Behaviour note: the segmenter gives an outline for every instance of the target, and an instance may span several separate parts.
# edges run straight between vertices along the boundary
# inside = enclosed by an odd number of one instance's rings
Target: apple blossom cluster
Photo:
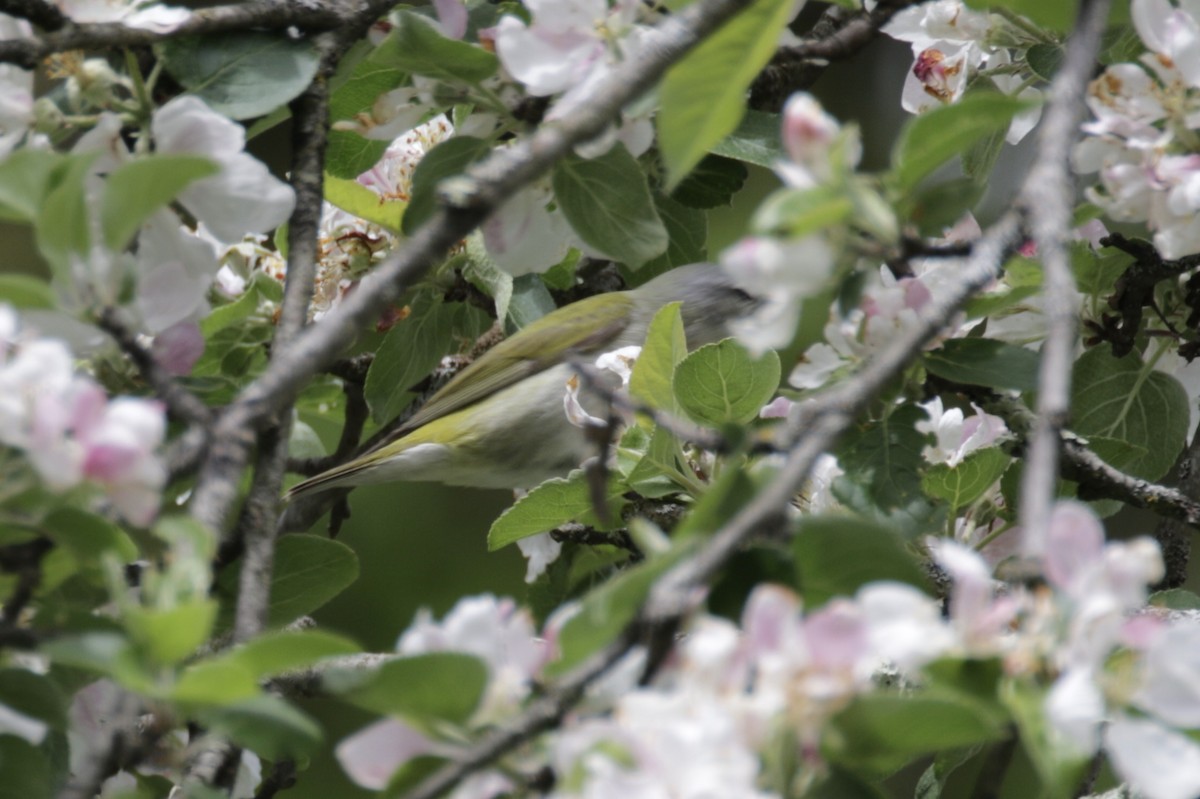
[[[21,452],[48,490],[64,492],[86,482],[99,486],[116,511],[134,525],[147,526],[157,514],[167,471],[159,453],[165,434],[164,408],[158,401],[127,397],[108,398],[103,388],[91,378],[76,372],[73,355],[62,341],[37,336],[22,325],[11,306],[0,304],[0,443]]]
[[[901,106],[910,113],[916,114],[959,101],[974,81],[985,75],[1000,92],[1029,101],[1035,107],[1016,115],[1006,135],[1009,143],[1018,143],[1033,129],[1040,117],[1040,91],[1032,86],[1036,78],[1028,68],[1021,66],[1021,51],[1039,42],[1026,26],[1016,26],[996,15],[972,10],[961,0],[936,0],[900,10],[883,29],[884,33],[911,44],[915,62],[907,74],[901,97]]]
[[[1103,746],[1121,777],[1148,799],[1186,799],[1200,790],[1200,747],[1178,729],[1200,725],[1200,628],[1135,613],[1145,605],[1148,584],[1162,578],[1162,561],[1156,544],[1148,538],[1106,544],[1100,521],[1088,507],[1070,500],[1056,506],[1043,560],[1046,588],[999,587],[984,559],[975,550],[942,538],[930,544],[933,558],[952,580],[947,609],[911,585],[892,582],[865,583],[855,595],[806,610],[792,590],[770,583],[756,587],[747,599],[739,623],[702,613],[693,618],[677,649],[648,685],[638,681],[647,661],[638,649],[591,689],[584,704],[551,739],[518,755],[517,771],[535,772],[538,759],[548,760],[556,778],[553,795],[564,798],[634,792],[640,795],[765,797],[800,793],[826,770],[823,745],[832,720],[860,696],[889,691],[880,675],[896,669],[919,696],[923,667],[945,657],[998,659],[1005,681],[1053,682],[1043,708],[1053,730],[1053,744],[1084,758]],[[461,601],[440,624],[423,612],[398,645],[400,655],[449,650],[473,654],[487,663],[491,677],[471,725],[498,723],[520,706],[556,652],[558,635],[574,611],[556,612],[539,639],[530,618],[510,600],[474,596]],[[337,756],[348,774],[363,787],[381,789],[395,770],[420,753],[453,757],[458,746],[389,719],[372,725],[340,743]],[[480,774],[456,790],[457,799],[482,799],[513,788],[510,770]],[[796,770],[781,785],[762,763],[785,747]]]
[[[740,285],[763,302],[754,313],[735,322],[733,328],[737,339],[754,354],[785,346],[792,341],[798,322],[802,301],[829,287],[834,274],[835,250],[821,234],[810,233],[786,237],[755,235],[744,238],[721,254],[721,265]],[[807,93],[797,93],[790,98],[783,109],[782,138],[789,159],[776,162],[775,171],[786,186],[798,192],[820,185],[841,183],[855,169],[861,156],[861,144],[856,128],[843,128]]]
[[[1163,256],[1173,259],[1200,251],[1200,163],[1195,112],[1200,105],[1200,63],[1196,56],[1200,35],[1200,5],[1186,0],[1177,6],[1166,0],[1131,0],[1133,25],[1148,51],[1137,63],[1112,64],[1090,86],[1086,100],[1094,118],[1082,127],[1087,136],[1076,147],[1072,159],[1077,173],[1098,175],[1098,183],[1087,190],[1087,197],[1114,221],[1144,223],[1152,230],[1156,247]]]

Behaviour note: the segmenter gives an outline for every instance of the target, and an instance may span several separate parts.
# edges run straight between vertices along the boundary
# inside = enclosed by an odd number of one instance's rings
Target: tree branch
[[[1024,555],[1040,556],[1053,503],[1061,435],[1069,415],[1071,370],[1077,336],[1078,299],[1068,253],[1074,186],[1070,170],[1070,149],[1084,112],[1082,99],[1100,46],[1110,0],[1084,0],[1064,61],[1049,90],[1050,102],[1040,130],[1038,156],[1017,200],[1036,243],[1044,271],[1044,312],[1048,331],[1041,351],[1035,424],[1022,481],[1020,511]]]
[[[1108,464],[1089,448],[1085,440],[1068,431],[1060,433],[1059,445],[1061,458],[1060,471],[1062,477],[1077,482],[1093,496],[1114,499],[1152,511],[1158,515],[1200,528],[1200,502],[1181,491],[1126,474]],[[971,397],[983,410],[1001,417],[1010,430],[1022,440],[1030,436],[1036,427],[1036,415],[1018,399],[998,395],[972,392]]]
[[[353,3],[334,0],[308,0],[301,2],[286,0],[258,0],[194,10],[186,21],[174,29],[166,32],[130,27],[120,23],[73,24],[64,18],[57,20],[36,0],[5,0],[3,11],[24,17],[52,31],[40,36],[0,41],[0,62],[14,63],[28,69],[34,69],[40,60],[53,53],[71,50],[96,50],[149,45],[166,40],[187,36],[222,33],[257,28],[275,30],[294,28],[314,32],[334,30],[365,14],[378,17],[395,4],[384,0],[357,0]],[[15,9],[25,9],[29,14],[21,14]]]
[[[24,19],[47,31],[56,31],[68,24],[69,20],[58,7],[44,0],[0,0],[0,12],[15,17]]]
[[[132,362],[146,382],[166,406],[168,411],[179,420],[202,427],[211,421],[211,411],[205,403],[175,381],[154,358],[152,354],[139,343],[133,328],[123,317],[119,310],[110,306],[99,310],[95,318],[96,325],[111,337]]]

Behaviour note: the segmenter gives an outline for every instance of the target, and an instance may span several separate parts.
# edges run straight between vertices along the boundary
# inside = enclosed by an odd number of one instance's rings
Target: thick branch
[[[496,153],[454,184],[451,196],[442,196],[443,208],[396,252],[377,268],[338,309],[299,337],[237,398],[216,423],[216,441],[230,442],[218,458],[211,456],[202,471],[193,498],[193,513],[213,530],[222,530],[236,494],[238,475],[246,463],[249,442],[236,440],[243,430],[258,428],[294,399],[313,375],[336,359],[362,329],[453,246],[515,192],[543,174],[575,145],[599,135],[629,100],[640,95],[656,83],[668,67],[725,20],[747,4],[748,0],[701,0],[665,20],[651,34],[642,52],[613,69],[590,95],[560,107],[561,116],[526,139]]]
[[[45,0],[0,0],[0,12],[15,17],[24,19],[47,31],[56,31],[68,24],[69,20],[58,7]]]
[[[1068,157],[1083,114],[1083,92],[1091,75],[1107,17],[1109,0],[1086,0],[1081,5],[1079,21],[1069,43],[1065,59],[1050,88],[1050,102],[1040,131],[1038,156],[1018,200],[1032,233],[1044,271],[1043,311],[1048,329],[1041,353],[1035,426],[1025,466],[1021,495],[1020,514],[1025,555],[1036,556],[1041,553],[1054,498],[1060,436],[1066,424],[1070,405],[1070,378],[1077,334],[1077,296],[1068,250],[1074,192]]]

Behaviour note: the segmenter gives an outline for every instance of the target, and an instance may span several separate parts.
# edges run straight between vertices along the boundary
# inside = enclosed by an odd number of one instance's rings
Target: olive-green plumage
[[[297,484],[287,493],[287,498],[337,487],[397,481],[435,481],[458,485],[500,488],[530,487],[550,477],[564,475],[595,451],[582,430],[569,423],[563,408],[565,385],[572,372],[566,360],[642,343],[651,320],[662,306],[679,300],[688,346],[694,348],[728,336],[728,322],[748,313],[757,303],[714,264],[698,264],[674,269],[634,290],[594,296],[553,311],[492,348],[438,391],[405,425],[384,442],[354,460]]]

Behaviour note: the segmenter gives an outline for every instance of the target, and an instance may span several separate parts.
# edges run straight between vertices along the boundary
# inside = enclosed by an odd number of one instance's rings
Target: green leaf
[[[62,779],[63,775],[53,775],[50,764],[44,752],[26,741],[14,736],[5,735],[0,737],[0,773],[4,773],[4,779],[0,783],[0,799],[50,799],[54,794],[52,787]]]
[[[674,392],[679,404],[693,420],[703,425],[718,426],[728,423],[745,424],[753,420],[778,389],[780,376],[779,356],[771,350],[755,361],[741,344],[730,338],[717,343],[706,345],[692,352],[677,365],[674,378]]]
[[[1048,82],[1053,79],[1065,57],[1065,50],[1061,45],[1048,43],[1037,43],[1028,48],[1026,52],[1026,60],[1031,70],[1042,80]]]
[[[481,231],[476,230],[466,238],[466,263],[463,269],[463,277],[473,285],[493,298],[496,312],[496,320],[508,321],[510,305],[514,292],[514,280],[511,274],[499,268],[487,252]]]
[[[815,607],[835,596],[850,596],[867,583],[885,580],[902,582],[924,590],[929,587],[924,572],[897,532],[884,526],[857,517],[826,516],[806,518],[800,524],[793,546],[799,572],[800,589],[807,607]]]
[[[756,110],[748,109],[734,131],[711,149],[711,153],[770,169],[780,160],[786,158],[781,136],[782,122],[780,115]]]
[[[930,436],[916,430],[915,425],[928,419],[925,412],[915,405],[898,407],[884,418],[848,432],[838,447],[838,456],[849,477],[855,482],[864,485],[875,502],[885,509],[904,507],[914,498],[921,495],[921,475],[926,467],[922,452]]]
[[[207,343],[218,333],[249,318],[258,310],[260,302],[263,298],[263,289],[269,286],[273,289],[279,286],[276,280],[263,272],[255,272],[246,289],[240,297],[233,301],[215,308],[199,322],[200,329]]]
[[[1009,679],[1002,682],[999,695],[1016,722],[1023,747],[1032,761],[1042,784],[1041,796],[1054,797],[1072,796],[1080,784],[1086,767],[1091,760],[1090,753],[1082,753],[1077,746],[1054,728],[1045,716],[1046,689],[1030,681]]]
[[[780,233],[801,237],[841,224],[851,219],[854,209],[854,200],[843,186],[827,185],[804,190],[786,189],[775,192],[762,203],[754,215],[754,230],[763,233]]]
[[[261,695],[258,682],[246,668],[222,658],[213,660],[201,661],[190,665],[183,671],[167,695],[171,701],[192,706],[229,706]]]
[[[655,208],[645,173],[625,147],[618,143],[604,155],[589,160],[570,153],[556,165],[552,179],[555,195],[565,218],[584,242],[615,260],[636,268],[667,251],[668,234]]]
[[[8,304],[18,309],[53,309],[56,304],[56,298],[53,290],[47,282],[31,276],[16,274],[0,275],[0,301]]]
[[[269,617],[271,625],[276,626],[286,624],[317,609],[339,594],[357,579],[359,571],[358,560],[353,551],[345,545],[319,536],[305,535],[290,535],[281,538],[277,546],[274,571],[272,578]]]
[[[1155,592],[1149,596],[1148,602],[1149,606],[1173,610],[1200,610],[1200,596],[1191,591],[1180,588],[1174,588]]]
[[[482,310],[464,303],[446,303],[438,294],[422,293],[413,298],[410,314],[390,328],[379,348],[365,378],[364,395],[375,421],[381,423],[388,421],[406,407],[411,397],[408,390],[434,370],[444,356],[460,346],[462,341],[474,341],[489,325],[489,320]]]
[[[98,565],[107,554],[115,556],[121,564],[130,563],[139,557],[138,548],[128,534],[115,524],[103,517],[76,507],[64,505],[45,518],[43,526],[45,532],[55,543],[67,547],[83,562]]]
[[[1016,114],[1031,106],[1027,102],[996,92],[981,92],[965,97],[957,103],[932,110],[909,121],[899,139],[893,153],[893,173],[901,189],[910,191],[935,169],[955,155],[962,153],[974,143],[992,132],[1006,128]]]
[[[160,610],[137,606],[126,608],[123,614],[123,619],[132,639],[139,644],[153,663],[164,665],[176,664],[191,654],[208,639],[217,615],[218,603],[207,598],[182,603],[172,608]]]
[[[24,715],[44,722],[52,729],[66,731],[68,724],[67,708],[68,700],[56,682],[46,676],[21,668],[0,668],[0,705],[4,705]]]
[[[54,174],[67,157],[49,151],[21,148],[10,153],[0,164],[0,218],[16,221],[32,221],[37,215],[43,199],[52,187]]]
[[[309,716],[283,700],[273,696],[262,695],[228,706],[202,709],[196,713],[198,720],[213,733],[225,737],[267,759],[275,760],[310,756],[320,746],[323,736],[320,726]]]
[[[629,270],[623,274],[630,288],[634,288],[673,268],[707,260],[708,219],[705,212],[679,203],[655,191],[654,196],[655,206],[669,236],[668,248],[663,254],[646,263],[635,271]]]
[[[544,482],[519,499],[493,522],[488,534],[488,549],[494,551],[522,539],[551,530],[567,522],[591,516],[593,509],[589,479],[583,470],[575,470],[566,478],[553,478]],[[616,517],[621,498],[627,487],[618,480],[610,479],[606,494],[609,501],[610,513]]]
[[[513,279],[507,320],[511,325],[511,330],[519,330],[556,309],[556,305],[540,274],[526,274]]]
[[[66,157],[55,173],[54,184],[41,204],[36,221],[36,234],[39,250],[50,265],[55,276],[68,281],[72,256],[85,257],[91,245],[89,214],[84,183],[98,152]]]
[[[399,87],[408,79],[407,73],[393,66],[380,63],[380,57],[384,54],[377,48],[372,48],[368,56],[354,64],[347,73],[331,83],[330,111],[329,118],[333,121],[348,119],[371,108],[381,95]]]
[[[106,245],[113,251],[121,251],[126,247],[142,224],[149,216],[172,200],[190,183],[214,174],[218,171],[217,165],[209,159],[197,156],[181,155],[150,154],[120,166],[110,174],[105,183],[104,195],[100,209],[101,223]]]
[[[361,650],[354,642],[342,636],[318,630],[269,633],[254,639],[221,656],[221,661],[245,670],[257,681],[276,676],[291,670],[310,666],[320,660],[331,657],[356,653]]]
[[[923,236],[938,237],[962,217],[964,212],[975,208],[984,193],[986,186],[971,178],[958,178],[949,180],[922,184],[909,197],[906,206],[908,216],[918,225]]]
[[[1006,8],[1033,21],[1037,25],[1059,33],[1070,32],[1075,22],[1077,8],[1075,4],[1067,2],[1046,2],[1042,0],[966,0],[966,6],[982,12],[992,11],[999,7]]]
[[[321,607],[340,593],[357,579],[359,571],[358,559],[352,550],[344,544],[316,535],[294,534],[281,537],[278,542],[271,584],[269,623],[274,627],[282,626]],[[240,559],[219,574],[216,592],[223,601],[221,626],[228,626],[232,620],[232,610],[237,591],[241,563]]]
[[[284,33],[271,33],[259,31],[227,31],[218,36],[181,38],[167,41],[161,47],[166,70],[182,85],[217,112],[239,120],[263,115],[292,100],[307,88],[316,74],[319,58],[311,38],[293,38]]]
[[[1003,739],[1009,732],[1004,718],[969,698],[950,693],[928,691],[913,697],[881,694],[859,696],[850,706],[835,717],[832,723],[835,735],[826,737],[837,742],[826,751],[836,761],[880,774],[890,773],[920,755]]]
[[[680,311],[681,303],[675,302],[663,306],[652,319],[643,346],[631,375],[629,390],[633,397],[657,409],[671,411],[678,407],[672,385],[675,368],[688,354],[685,332]]]
[[[644,497],[651,498],[666,496],[691,487],[682,477],[682,469],[687,468],[681,464],[682,453],[679,441],[668,430],[656,425],[647,442],[641,455],[628,471],[626,480],[628,487]],[[645,429],[637,425],[632,425],[625,436],[647,435]],[[623,436],[622,443],[627,439]]]
[[[1000,478],[1011,462],[1011,458],[997,447],[974,451],[955,467],[943,463],[932,466],[921,481],[926,494],[947,501],[953,509],[964,508],[977,500]]]
[[[402,716],[415,722],[446,721],[460,725],[468,721],[478,705],[489,680],[488,669],[482,660],[469,654],[453,652],[434,652],[389,660],[374,670],[350,669],[330,669],[323,681],[329,690],[357,706],[376,713]]]
[[[743,164],[736,160],[714,155],[708,155],[683,179],[670,195],[670,199],[688,207],[696,209],[710,209],[730,205],[735,194],[743,188],[748,176],[748,170]]]
[[[588,593],[583,599],[578,612],[570,617],[560,632],[557,641],[560,654],[558,658],[546,667],[546,676],[552,678],[563,675],[615,639],[637,613],[655,580],[689,550],[690,546],[676,546],[667,554],[626,569]]]
[[[440,143],[422,157],[412,175],[412,187],[408,208],[403,219],[402,227],[405,234],[412,235],[418,227],[433,215],[437,208],[436,190],[439,183],[446,178],[463,173],[470,164],[484,158],[491,150],[490,142],[467,136],[456,136]]]
[[[668,172],[667,189],[673,189],[708,152],[736,130],[745,112],[745,92],[774,53],[780,36],[794,12],[794,4],[785,0],[754,0],[748,6],[701,43],[667,72],[659,91],[661,105],[657,118],[658,140]]]
[[[402,200],[392,200],[384,198],[356,181],[327,174],[324,180],[324,195],[326,200],[344,211],[362,219],[375,223],[394,233],[400,232],[408,203]]]
[[[1148,480],[1156,480],[1167,473],[1184,445],[1188,426],[1189,410],[1187,395],[1177,379],[1154,369],[1133,353],[1119,359],[1113,358],[1106,346],[1087,350],[1076,362],[1072,373],[1071,430],[1085,437],[1095,436],[1118,439],[1145,450],[1145,455],[1123,466],[1123,471]]]
[[[1036,390],[1039,365],[1038,354],[1028,349],[993,339],[979,338],[958,338],[947,341],[938,349],[924,355],[926,369],[936,376],[958,383],[983,386],[996,389],[1027,392]]]
[[[338,178],[353,179],[372,168],[381,158],[389,145],[387,141],[369,140],[351,131],[331,130],[328,135],[328,144],[325,161],[326,172]]]
[[[372,59],[377,63],[443,81],[476,84],[494,75],[499,65],[497,57],[481,47],[462,41],[450,39],[442,35],[428,18],[403,10],[396,17],[396,28],[378,47],[379,53]]]

